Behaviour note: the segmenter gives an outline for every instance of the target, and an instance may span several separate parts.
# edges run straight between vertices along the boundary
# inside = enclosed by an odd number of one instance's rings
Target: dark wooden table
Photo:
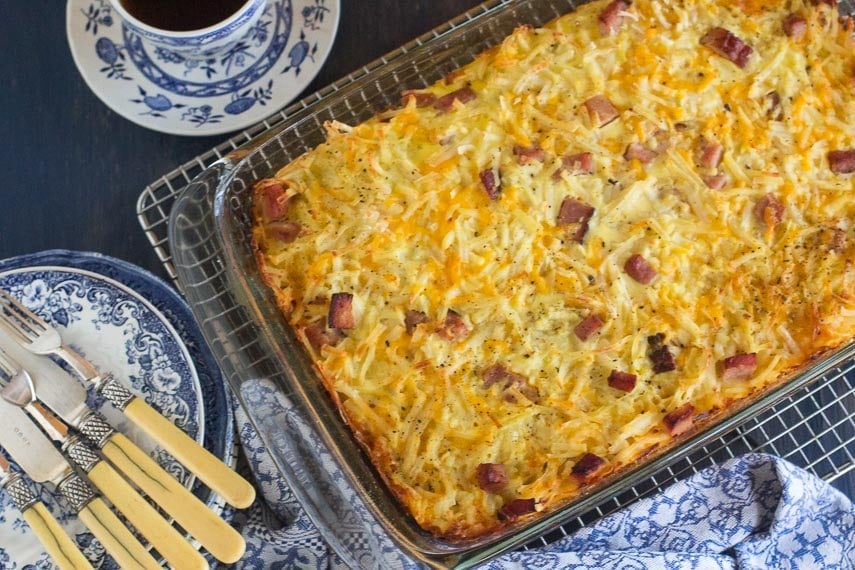
[[[230,137],[192,138],[161,134],[133,124],[110,110],[89,90],[74,65],[65,35],[65,3],[38,1],[17,3],[5,10],[0,25],[3,50],[0,59],[0,123],[4,145],[0,239],[0,258],[55,248],[99,252],[127,260],[161,276],[167,276],[136,220],[135,203],[145,185]],[[396,2],[342,0],[340,26],[331,54],[320,73],[302,94],[309,94],[477,4],[478,0],[444,0]],[[847,496],[855,497],[855,470],[834,482]],[[846,412],[839,406],[831,410],[831,422],[844,419]]]
[[[0,43],[3,47],[0,65],[0,127],[6,153],[0,232],[0,258],[52,248],[95,251],[124,259],[165,277],[165,273],[136,220],[136,198],[150,182],[221,142],[231,135],[197,138],[161,134],[133,124],[108,108],[90,91],[74,65],[66,38],[64,2],[38,0],[11,6],[0,21]],[[301,96],[315,91],[477,4],[479,0],[447,0],[395,2],[342,0],[340,26],[330,55],[322,70]]]

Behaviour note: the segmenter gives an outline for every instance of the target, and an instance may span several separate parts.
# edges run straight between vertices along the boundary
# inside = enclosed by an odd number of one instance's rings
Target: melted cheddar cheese
[[[388,485],[423,528],[452,540],[492,533],[518,517],[503,508],[517,499],[533,499],[537,511],[559,508],[600,477],[628,465],[675,436],[666,416],[689,403],[691,416],[713,415],[785,378],[793,369],[855,337],[855,175],[830,169],[829,152],[855,148],[855,48],[850,23],[829,6],[800,0],[757,2],[635,0],[620,15],[616,32],[605,35],[598,20],[607,3],[596,0],[539,28],[523,27],[445,80],[404,98],[402,106],[355,126],[329,122],[327,141],[281,169],[276,176],[286,206],[272,219],[256,194],[254,237],[261,268],[289,322],[303,338],[333,399]],[[753,49],[744,69],[702,41],[709,29],[726,29]],[[306,332],[313,326],[330,332],[330,301],[337,292],[351,295],[353,326],[315,343]],[[594,208],[581,239],[574,236],[579,224],[558,220],[562,204],[568,197]],[[660,334],[676,370],[655,373],[649,337]],[[722,362],[733,355],[755,355],[756,363],[735,380],[722,373]],[[585,103],[598,95],[610,101],[619,116],[602,126]],[[645,285],[627,273],[626,261],[637,253],[657,272]],[[481,464],[502,465],[504,482],[487,490],[477,474]],[[637,376],[629,392],[608,385],[614,369]],[[591,153],[592,172],[573,170],[561,157]],[[593,476],[573,469],[589,453],[602,460]],[[785,35],[782,22],[793,13],[804,21],[801,34]],[[602,325],[583,340],[575,327],[594,314]],[[472,92],[442,109],[436,101],[463,88]],[[285,220],[300,231],[284,240],[273,228]],[[708,145],[721,145],[721,161],[701,158]],[[635,143],[654,156],[641,161],[626,151]],[[407,311],[415,311],[425,321],[406,326]],[[450,334],[449,314],[463,322]]]

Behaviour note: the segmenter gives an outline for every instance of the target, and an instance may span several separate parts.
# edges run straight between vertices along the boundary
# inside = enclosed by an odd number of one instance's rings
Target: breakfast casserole
[[[402,85],[401,103],[358,125],[328,122],[327,140],[253,187],[253,239],[260,269],[288,323],[306,347],[333,401],[387,485],[423,529],[451,541],[476,538],[567,504],[595,483],[745,401],[855,337],[855,45],[852,22],[827,1],[616,0],[590,2],[540,28],[523,27],[438,83],[420,89]]]

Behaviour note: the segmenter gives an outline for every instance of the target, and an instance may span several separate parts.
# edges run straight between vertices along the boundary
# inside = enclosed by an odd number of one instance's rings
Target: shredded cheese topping
[[[804,1],[636,0],[621,13],[617,33],[604,36],[597,22],[607,3],[597,0],[540,28],[523,27],[449,78],[408,97],[400,108],[356,126],[329,123],[327,141],[280,170],[277,176],[288,196],[286,219],[300,225],[294,241],[279,239],[257,206],[254,234],[262,268],[290,323],[304,336],[330,392],[389,486],[424,528],[453,540],[492,533],[513,518],[501,509],[515,499],[535,499],[537,511],[561,507],[599,476],[627,465],[673,437],[665,416],[689,403],[695,415],[717,412],[777,381],[809,359],[855,337],[855,177],[830,170],[828,152],[855,148],[855,50],[851,21],[840,20],[831,6]],[[327,325],[332,295],[351,293],[354,326],[333,342],[311,345],[307,328]],[[715,27],[725,28],[753,49],[744,69],[700,42]],[[580,243],[572,237],[579,224],[558,222],[562,202],[569,197],[595,208]],[[654,374],[647,337],[661,333],[677,367],[674,371]],[[722,361],[732,355],[756,353],[756,367],[746,379],[722,379]],[[503,465],[508,483],[500,490],[483,490],[475,473],[485,463]],[[617,119],[599,127],[584,103],[601,94],[619,112]],[[657,273],[646,286],[627,273],[626,259],[639,253]],[[468,86],[476,98],[454,101],[448,111],[420,104]],[[594,479],[574,475],[573,467],[588,453],[606,460]],[[564,168],[562,156],[592,153],[593,173]],[[607,384],[613,369],[638,376],[628,393]],[[804,35],[786,36],[781,23],[792,13],[805,19]],[[593,314],[603,326],[582,341],[574,327]],[[485,382],[485,373],[497,364],[519,381]],[[465,326],[461,334],[443,334],[448,315],[457,313]],[[655,154],[648,162],[624,156],[634,142]],[[699,159],[709,143],[723,147],[721,163]],[[406,311],[419,311],[427,319],[407,332]],[[499,194],[493,200],[485,187],[484,172],[494,179]],[[542,158],[523,159],[518,149],[541,149]],[[762,201],[770,195],[780,208]]]

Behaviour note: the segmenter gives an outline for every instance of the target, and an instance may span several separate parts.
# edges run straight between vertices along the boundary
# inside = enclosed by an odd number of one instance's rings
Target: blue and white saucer
[[[0,286],[58,329],[65,342],[94,362],[100,370],[110,372],[221,459],[234,465],[235,438],[231,396],[186,304],[174,290],[151,274],[120,260],[96,254],[56,250],[0,261]],[[52,568],[42,547],[6,494],[0,491],[0,568]],[[89,404],[103,413],[111,423],[154,457],[163,467],[186,485],[193,485],[193,475],[120,414],[90,391]],[[47,489],[29,483],[96,568],[116,568],[114,563],[86,529]],[[206,487],[198,485],[194,491],[211,509],[225,517],[221,500]]]
[[[339,21],[339,0],[268,0],[263,16],[247,35],[227,51],[205,60],[188,60],[176,53],[152,46],[125,26],[111,8],[109,0],[68,0],[66,17],[67,35],[72,55],[81,75],[95,94],[107,105],[122,116],[142,126],[164,133],[197,136],[215,135],[242,129],[260,122],[293,100],[317,74],[330,52]]]

